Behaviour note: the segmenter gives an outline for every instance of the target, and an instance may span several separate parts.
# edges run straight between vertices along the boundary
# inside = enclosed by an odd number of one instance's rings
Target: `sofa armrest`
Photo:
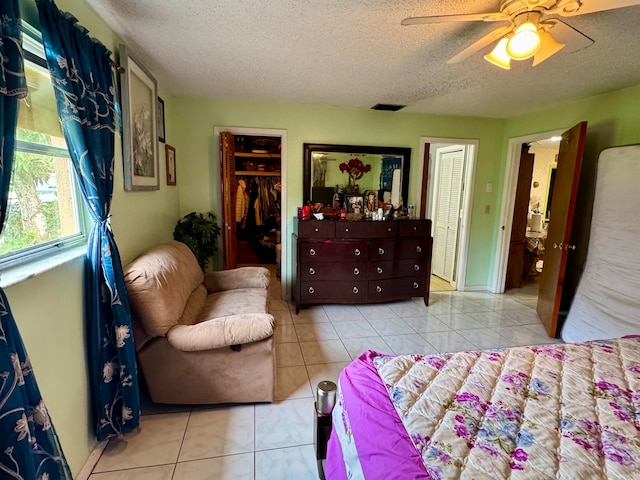
[[[262,340],[273,335],[276,323],[272,315],[264,313],[251,313],[226,316],[204,321],[193,325],[177,325],[167,333],[167,339],[170,345],[181,351],[198,351],[225,347],[233,345],[238,345]]]
[[[241,267],[233,269],[205,273],[204,278],[204,283],[209,293],[242,288],[267,288],[270,281],[270,271],[264,267]]]

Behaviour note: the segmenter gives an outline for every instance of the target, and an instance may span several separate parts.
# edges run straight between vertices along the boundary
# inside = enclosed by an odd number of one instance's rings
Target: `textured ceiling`
[[[448,59],[503,23],[452,23],[400,26],[401,19],[411,16],[475,13],[497,11],[498,0],[138,0],[85,0],[123,40],[132,56],[145,65],[171,94],[250,99],[267,101],[369,108],[377,103],[406,104],[402,111],[502,118],[527,113],[551,104],[640,84],[640,41],[637,33],[640,22],[640,5],[563,19],[596,42],[592,46],[571,54],[560,52],[535,68],[531,67],[531,60],[513,63],[509,72],[491,65],[482,58],[490,47],[457,64],[446,64]]]

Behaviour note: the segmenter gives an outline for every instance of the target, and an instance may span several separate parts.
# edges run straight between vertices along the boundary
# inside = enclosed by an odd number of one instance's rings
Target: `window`
[[[80,203],[72,166],[58,117],[52,84],[45,60],[44,51],[37,34],[27,26],[24,34],[25,70],[29,93],[20,103],[16,139],[15,156],[9,194],[6,221],[0,240],[0,262],[4,265],[22,263],[41,255],[50,254],[85,241],[84,228],[84,206]]]

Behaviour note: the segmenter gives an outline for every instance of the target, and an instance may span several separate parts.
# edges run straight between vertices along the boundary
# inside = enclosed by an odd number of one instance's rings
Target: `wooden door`
[[[424,146],[423,171],[422,176],[422,183],[421,200],[418,215],[418,219],[425,219],[427,218],[426,214],[427,210],[428,196],[429,172],[430,164],[430,144],[426,143]]]
[[[235,155],[234,148],[235,140],[233,135],[228,132],[220,132],[220,154],[222,185],[223,217],[224,268],[229,269],[236,268],[237,264],[237,246],[236,229],[235,206],[236,202],[235,179]]]
[[[464,164],[464,151],[459,146],[445,148],[439,152],[436,163],[436,176],[437,182],[435,204],[434,227],[434,250],[432,268],[432,273],[448,281],[453,281],[455,269],[457,248],[458,230],[460,214],[460,206],[462,195],[462,184]]]
[[[506,276],[505,289],[517,288],[521,286],[523,279],[525,258],[527,216],[531,190],[531,185],[535,155],[528,153],[528,145],[524,144],[521,153],[513,215],[510,243]]]
[[[586,134],[587,122],[582,122],[563,134],[559,150],[557,167],[554,184],[547,237],[545,243],[544,264],[539,291],[537,309],[538,314],[550,337],[557,337],[559,333],[558,319],[566,266],[568,255],[573,253],[576,247],[570,244],[572,227]]]

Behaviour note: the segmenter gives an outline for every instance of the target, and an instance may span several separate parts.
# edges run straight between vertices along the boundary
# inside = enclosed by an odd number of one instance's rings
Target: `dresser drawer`
[[[361,260],[366,261],[368,257],[368,242],[335,242],[328,240],[323,242],[310,242],[304,241],[300,242],[300,246],[298,254],[300,263],[342,262],[347,263],[357,262]]]
[[[339,279],[349,281],[366,280],[367,276],[368,264],[366,260],[362,262],[341,262],[337,263],[327,262],[316,262],[310,261],[300,267],[300,278],[304,281],[335,280]]]
[[[399,237],[418,236],[431,236],[431,220],[405,220],[398,222]]]
[[[422,276],[426,275],[426,269],[423,262],[408,259],[396,261],[372,262],[368,264],[368,271],[367,278],[370,280],[384,279],[400,277],[407,277]]]
[[[410,238],[372,240],[369,244],[369,259],[372,261],[387,261],[405,259],[411,259],[423,261],[427,255],[427,239],[418,237],[408,237]]]
[[[348,282],[350,281],[326,281],[308,282],[302,281],[300,289],[300,302],[309,304],[320,303],[362,303],[366,301],[367,297],[367,290],[368,286],[366,281]]]
[[[425,276],[421,277],[407,277],[391,279],[370,280],[368,283],[367,300],[371,302],[379,302],[388,300],[423,296],[425,295],[426,281]]]
[[[327,221],[308,220],[304,221],[297,221],[298,238],[333,238],[335,235],[335,221]]]
[[[364,221],[342,222],[336,222],[336,228],[335,232],[336,238],[396,238],[398,229],[397,222],[382,222]]]

